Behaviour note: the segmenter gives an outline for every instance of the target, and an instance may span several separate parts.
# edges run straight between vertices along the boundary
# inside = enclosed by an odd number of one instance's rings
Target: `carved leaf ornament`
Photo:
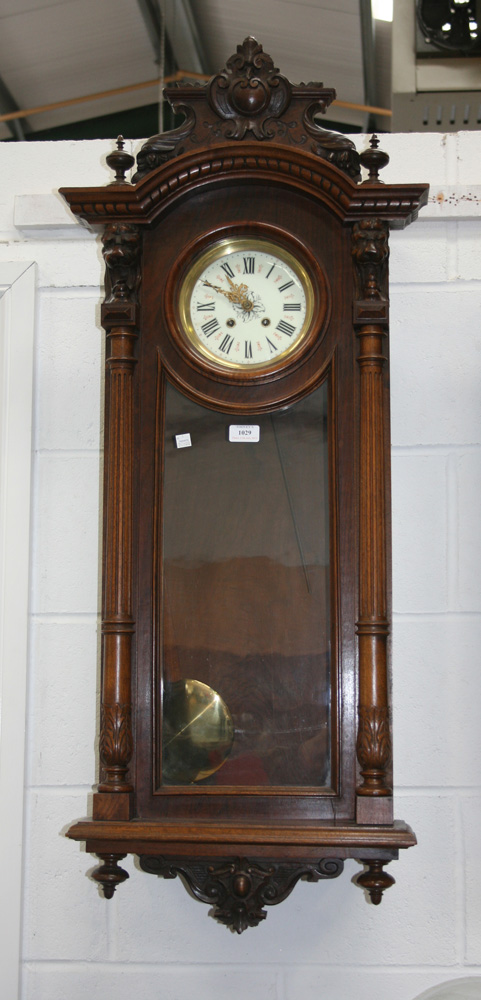
[[[211,106],[222,118],[231,121],[233,127],[225,132],[225,138],[242,139],[249,129],[259,139],[270,137],[268,126],[269,119],[280,117],[288,106],[290,98],[290,85],[286,78],[280,75],[271,58],[253,38],[248,37],[242,46],[238,46],[237,53],[228,60],[225,69],[213,79],[208,88],[208,99]]]

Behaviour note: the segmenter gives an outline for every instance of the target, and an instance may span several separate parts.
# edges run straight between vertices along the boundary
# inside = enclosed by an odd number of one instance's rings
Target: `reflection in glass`
[[[217,692],[234,724],[233,748],[209,774],[186,763],[172,766],[172,754],[166,749],[163,759],[162,784],[186,784],[248,786],[324,786],[330,782],[330,659],[327,390],[325,383],[307,397],[287,409],[244,419],[215,412],[189,401],[170,385],[166,386],[163,533],[162,669],[164,714],[163,743],[173,739],[181,756],[182,738],[175,739],[168,707],[173,691],[181,691],[190,678]],[[242,423],[260,425],[260,441],[229,441],[228,425]],[[218,747],[209,746],[212,761],[220,759],[225,733],[221,734]],[[176,435],[190,434],[190,447],[176,447]]]
[[[231,750],[234,738],[234,727],[230,713],[220,696],[207,685],[192,679],[167,682],[164,686],[163,709],[162,746],[163,776],[166,782],[183,784],[201,780],[208,777],[221,767]]]

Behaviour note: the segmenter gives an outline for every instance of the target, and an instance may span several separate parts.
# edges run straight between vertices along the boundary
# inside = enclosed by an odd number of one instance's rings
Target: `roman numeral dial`
[[[299,350],[311,331],[314,311],[314,287],[307,270],[296,255],[273,241],[252,236],[219,240],[194,258],[183,279],[179,292],[178,309],[183,335],[197,354],[223,368],[244,370],[270,368]]]

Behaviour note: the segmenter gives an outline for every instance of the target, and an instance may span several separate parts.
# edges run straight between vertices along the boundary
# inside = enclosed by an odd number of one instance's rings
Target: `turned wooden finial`
[[[379,176],[379,171],[387,165],[390,159],[388,154],[379,149],[379,140],[377,135],[373,134],[370,141],[370,146],[360,154],[360,159],[362,166],[366,168],[369,172],[368,178],[362,184],[383,183]]]
[[[116,149],[111,152],[106,158],[108,164],[111,169],[115,171],[115,180],[110,184],[123,184],[127,183],[125,176],[126,172],[131,169],[135,161],[134,157],[124,149],[125,142],[123,136],[119,135],[116,141]]]

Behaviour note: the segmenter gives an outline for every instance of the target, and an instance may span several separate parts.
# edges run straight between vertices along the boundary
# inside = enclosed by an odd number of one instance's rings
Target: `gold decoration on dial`
[[[293,355],[304,342],[311,328],[314,310],[314,294],[312,282],[304,266],[294,254],[272,240],[254,237],[234,237],[218,241],[198,256],[189,269],[181,284],[179,296],[179,314],[181,326],[191,345],[204,357],[227,369],[252,370],[268,368]]]

